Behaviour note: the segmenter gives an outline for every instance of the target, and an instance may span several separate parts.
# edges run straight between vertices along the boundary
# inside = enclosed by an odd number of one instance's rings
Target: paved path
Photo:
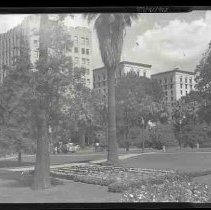
[[[136,153],[132,154],[120,155],[119,158],[120,160],[127,159],[133,157],[139,156],[145,154],[153,154],[157,152],[149,152],[147,153]],[[97,163],[101,163],[106,161],[108,159],[102,159],[100,160],[90,161],[90,163],[95,163],[93,164]]]
[[[50,166],[50,168],[67,167],[73,166],[76,165],[88,165],[89,163],[93,164],[105,162],[108,159],[103,159],[99,160],[91,161],[88,163],[72,163],[62,164],[54,165]],[[29,167],[25,166],[21,167],[18,167],[4,168],[4,170],[15,171],[25,171],[34,170],[34,166]],[[153,154],[157,152],[150,152],[148,153],[140,153],[130,154],[120,155],[119,158],[121,160],[133,157],[139,156],[145,154]]]

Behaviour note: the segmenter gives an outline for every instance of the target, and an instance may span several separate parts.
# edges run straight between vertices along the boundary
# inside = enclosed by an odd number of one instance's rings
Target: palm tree
[[[118,159],[117,145],[116,130],[116,114],[115,91],[115,72],[119,64],[121,57],[124,36],[125,34],[126,26],[131,26],[133,19],[138,19],[138,14],[120,13],[116,14],[108,13],[103,14],[85,14],[84,17],[89,21],[87,22],[95,21],[94,24],[97,34],[102,60],[107,70],[108,97],[108,154],[107,161],[110,163],[115,163]]]

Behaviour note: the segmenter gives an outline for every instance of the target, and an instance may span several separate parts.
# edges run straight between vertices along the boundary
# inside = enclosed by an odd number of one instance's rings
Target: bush
[[[172,177],[164,180],[162,184],[154,184],[149,182],[141,185],[139,188],[131,188],[128,190],[124,191],[122,201],[125,202],[201,202],[207,202],[209,198],[209,190],[210,190],[207,185],[203,184],[194,183],[189,180],[185,178],[181,178],[178,176],[172,176]]]
[[[158,175],[156,176],[155,174],[153,177],[141,178],[141,177],[135,180],[134,179],[130,180],[124,180],[117,182],[111,183],[108,187],[108,191],[113,192],[123,192],[131,188],[139,188],[143,186],[141,185],[154,184],[161,184],[165,181],[164,180],[170,179],[168,180],[172,180],[173,178],[179,180],[190,180],[188,176],[180,174],[166,174],[162,176]]]

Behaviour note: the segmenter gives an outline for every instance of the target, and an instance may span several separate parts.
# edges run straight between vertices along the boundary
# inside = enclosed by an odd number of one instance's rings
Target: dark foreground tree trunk
[[[108,155],[107,159],[109,163],[114,163],[118,161],[118,150],[116,134],[116,113],[115,94],[115,71],[113,70],[109,70],[107,71],[108,79]]]
[[[45,189],[50,187],[50,165],[49,146],[49,141],[48,130],[47,121],[45,117],[42,124],[41,122],[38,126],[38,132],[37,147],[36,160],[35,167],[34,180],[33,189],[37,190],[40,189]]]
[[[36,161],[35,165],[34,182],[33,188],[36,189],[45,189],[50,187],[50,165],[49,146],[48,123],[48,115],[46,109],[48,106],[48,100],[45,96],[41,96],[40,101],[41,105],[42,109],[37,112],[41,111],[40,116],[42,117],[36,121],[37,131],[37,146]],[[40,35],[39,39],[40,43],[39,48],[39,56],[40,68],[39,70],[41,75],[45,76],[47,69],[46,62],[47,64],[48,52],[48,27],[49,29],[48,20],[48,15],[46,14],[42,14],[40,18],[40,31],[39,35]]]

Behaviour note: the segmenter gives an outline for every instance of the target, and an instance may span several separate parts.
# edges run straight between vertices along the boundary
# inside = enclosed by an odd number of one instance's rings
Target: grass
[[[186,152],[188,153],[175,153],[147,154],[129,158],[124,160],[120,160],[120,165],[124,167],[149,168],[160,169],[180,170],[185,172],[198,171],[206,170],[211,169],[211,153],[190,153]]]
[[[98,186],[75,182],[67,180],[63,180],[55,178],[52,179],[52,184],[51,188],[43,190],[35,191],[31,189],[32,181],[32,177],[26,177],[22,180],[17,172],[16,173],[0,170],[0,203],[76,203],[74,202],[81,203],[87,203],[94,202],[92,203],[113,202],[120,202],[121,196],[120,194],[111,193],[107,192],[107,187]]]

